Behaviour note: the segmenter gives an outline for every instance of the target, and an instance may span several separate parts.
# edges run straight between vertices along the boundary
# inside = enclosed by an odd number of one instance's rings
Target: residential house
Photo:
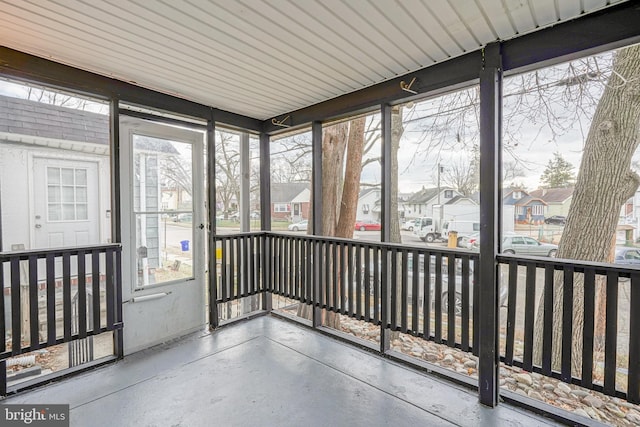
[[[513,206],[515,224],[521,224],[538,225],[544,223],[545,216],[545,212],[547,205],[544,201],[536,197],[532,197],[529,193],[521,189],[515,188],[508,188],[503,190],[503,205],[508,206]]]
[[[310,183],[272,183],[271,188],[271,217],[275,220],[285,220],[293,222],[297,222],[309,218],[309,213],[311,196]]]
[[[529,194],[533,197],[537,198],[545,202],[547,206],[545,217],[556,215],[566,216],[568,214],[573,196],[574,186],[558,188],[543,188],[531,191]]]
[[[2,229],[3,249],[37,249],[106,243],[111,235],[111,222],[109,136],[108,116],[91,112],[0,95],[0,183],[2,191],[2,223],[12,225]]]
[[[380,221],[380,215],[381,211],[380,206],[381,192],[380,188],[367,188],[360,191],[358,198],[356,216],[357,220],[369,220]]]
[[[406,219],[411,219],[423,216],[433,216],[433,207],[439,204],[444,204],[460,194],[455,190],[448,188],[423,188],[421,190],[415,193],[404,202],[405,212]]]

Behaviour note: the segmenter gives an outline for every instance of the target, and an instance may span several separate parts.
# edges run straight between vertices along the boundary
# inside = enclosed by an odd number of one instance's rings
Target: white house
[[[380,208],[381,190],[378,188],[368,188],[360,191],[357,204],[356,220],[367,220],[380,221]]]
[[[404,210],[406,219],[412,219],[424,216],[433,216],[433,210],[435,205],[443,205],[461,194],[455,190],[443,187],[441,188],[425,188],[415,193],[404,202]]]
[[[109,130],[108,117],[100,114],[4,96],[0,96],[0,173],[2,222],[13,226],[3,228],[2,240],[4,250],[11,250],[77,246],[108,242],[111,236],[110,187]]]

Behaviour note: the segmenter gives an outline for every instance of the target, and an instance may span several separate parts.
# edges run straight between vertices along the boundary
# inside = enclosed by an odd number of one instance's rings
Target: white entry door
[[[204,233],[203,152],[204,133],[131,118],[123,118],[120,123],[121,161],[122,165],[121,208],[123,251],[123,296],[124,352],[128,354],[205,327]]]
[[[32,236],[32,248],[36,249],[81,246],[99,243],[99,205],[98,162],[67,160],[55,158],[34,157],[33,162],[33,205],[34,209],[32,221],[33,232]]]

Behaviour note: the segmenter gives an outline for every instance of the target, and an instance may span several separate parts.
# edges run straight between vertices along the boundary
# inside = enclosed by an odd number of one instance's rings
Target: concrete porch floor
[[[558,425],[553,421],[506,404],[490,409],[479,404],[477,393],[388,360],[291,322],[268,315],[224,327],[212,333],[202,332],[131,355],[121,361],[9,398],[0,403],[71,404],[71,426],[367,426],[525,426]]]

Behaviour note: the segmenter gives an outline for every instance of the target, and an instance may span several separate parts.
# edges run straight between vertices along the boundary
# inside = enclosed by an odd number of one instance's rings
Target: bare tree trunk
[[[322,219],[322,235],[329,236],[335,236],[341,207],[338,203],[341,194],[342,174],[349,133],[349,122],[343,122],[323,128],[322,151],[322,210],[320,214]],[[327,312],[326,317],[323,321],[325,325],[335,328],[339,328],[339,316],[332,312]],[[297,315],[310,320],[312,311],[309,305],[299,303]],[[337,268],[340,264],[338,260],[324,260],[330,263],[330,268]]]
[[[612,73],[596,109],[585,144],[584,153],[564,231],[557,252],[559,258],[602,262],[611,260],[611,242],[614,237],[621,207],[635,192],[640,182],[640,177],[631,170],[631,160],[640,142],[640,46],[636,45],[618,51],[614,60]],[[572,351],[572,372],[574,376],[580,373],[582,362],[582,339],[584,290],[582,276],[577,276],[574,285]],[[553,346],[552,365],[555,370],[560,366],[562,331],[562,274],[555,275],[553,314]],[[536,321],[537,330],[542,332],[544,293],[540,300]],[[542,333],[538,333],[534,345],[535,360],[539,362],[542,350]],[[595,303],[602,304],[603,300],[599,298]]]
[[[401,137],[404,131],[402,112],[402,106],[394,106],[391,111],[391,173],[392,179],[390,185],[390,191],[391,203],[389,215],[390,227],[390,241],[394,243],[402,243],[398,207],[398,174],[399,170],[398,163],[398,153]]]
[[[344,122],[323,128],[322,155],[322,218],[323,234],[326,236],[335,236],[340,208],[338,203],[344,163],[344,157],[348,140],[349,122]]]
[[[366,117],[361,117],[351,121],[349,127],[347,154],[344,176],[344,182],[340,207],[339,210],[339,217],[335,233],[336,237],[352,238],[357,214],[357,205],[360,189],[360,182],[364,143],[364,133]]]

